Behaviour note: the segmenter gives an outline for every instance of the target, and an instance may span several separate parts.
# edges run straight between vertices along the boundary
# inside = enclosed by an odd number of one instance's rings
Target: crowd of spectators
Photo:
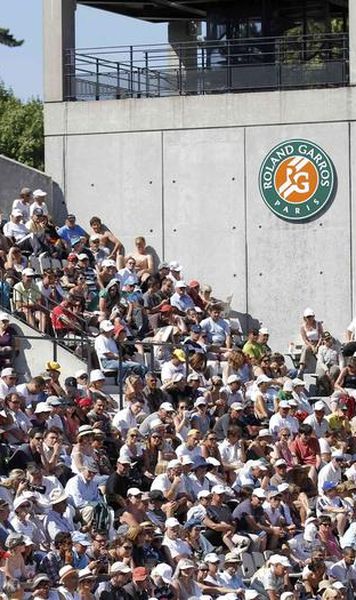
[[[0,333],[0,593],[3,599],[68,600],[307,600],[353,600],[356,596],[356,442],[356,320],[349,325],[344,347],[339,346],[310,308],[305,309],[300,331],[302,349],[289,348],[294,362],[270,345],[268,328],[261,326],[244,333],[238,320],[229,318],[228,307],[215,298],[209,285],[184,280],[182,266],[176,261],[157,265],[142,236],[136,238],[134,251],[126,254],[120,240],[94,215],[88,233],[70,213],[62,226],[53,222],[48,212],[45,192],[23,188],[7,221],[2,219],[0,241],[1,296]],[[12,311],[29,325],[61,340],[85,334],[92,367],[63,375],[60,363],[49,361],[27,381],[20,381],[16,361],[19,350],[18,331],[9,323]],[[106,375],[114,372],[124,390],[122,406],[108,389]],[[307,389],[305,373],[311,369],[317,379],[319,395],[313,399]],[[154,353],[146,355],[152,341]]]

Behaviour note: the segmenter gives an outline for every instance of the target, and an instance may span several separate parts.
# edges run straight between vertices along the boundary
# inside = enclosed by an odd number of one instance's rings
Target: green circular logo
[[[336,180],[334,166],[328,155],[316,144],[307,140],[297,139],[282,142],[271,150],[262,163],[259,174],[259,186],[262,197],[267,206],[278,216],[287,220],[298,221],[310,218],[321,211],[334,196]]]

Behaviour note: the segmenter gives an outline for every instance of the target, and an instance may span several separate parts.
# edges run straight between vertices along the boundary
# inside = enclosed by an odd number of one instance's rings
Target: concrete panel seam
[[[84,136],[104,135],[148,133],[157,132],[196,131],[201,131],[220,129],[236,129],[270,127],[308,125],[352,123],[356,121],[356,119],[350,119],[342,119],[322,121],[300,121],[264,123],[255,124],[227,125],[221,124],[214,126],[199,126],[168,128],[160,127],[156,127],[149,129],[140,129],[100,131],[86,132],[76,132],[63,134],[63,132],[45,134],[45,138],[57,137],[65,134],[67,137]]]

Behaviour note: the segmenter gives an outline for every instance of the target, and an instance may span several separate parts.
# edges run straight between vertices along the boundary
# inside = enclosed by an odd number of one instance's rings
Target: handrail
[[[253,38],[180,42],[172,44],[154,44],[148,47],[143,45],[71,49],[66,52],[66,71],[67,99],[98,99],[108,97],[142,97],[213,93],[220,92],[324,86],[348,85],[348,33],[337,33],[319,33],[302,35],[257,37]]]

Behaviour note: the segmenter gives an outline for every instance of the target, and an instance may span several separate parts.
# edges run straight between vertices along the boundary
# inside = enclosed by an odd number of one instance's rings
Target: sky
[[[42,61],[42,0],[0,0],[0,26],[9,29],[16,39],[25,39],[23,46],[11,48],[0,45],[0,78],[7,87],[11,87],[17,96],[24,100],[34,96],[42,98],[43,94]],[[165,42],[167,37],[165,24],[153,24],[78,5],[76,13],[76,48],[144,44],[151,44]]]

